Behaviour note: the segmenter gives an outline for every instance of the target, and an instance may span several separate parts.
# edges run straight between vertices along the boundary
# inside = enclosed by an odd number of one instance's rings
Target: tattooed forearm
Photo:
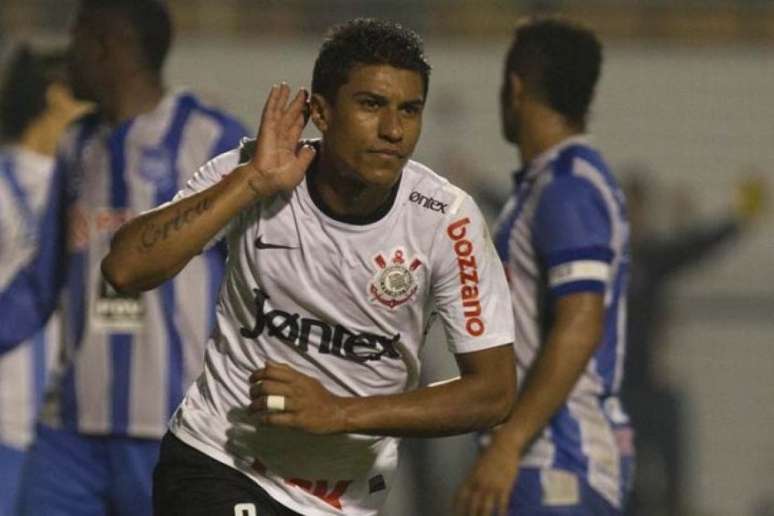
[[[158,223],[150,221],[143,225],[140,236],[140,242],[138,246],[138,250],[143,253],[147,253],[160,242],[164,241],[173,233],[181,230],[211,208],[212,205],[210,197],[205,197],[197,203],[184,209],[178,209],[173,216],[163,223]]]

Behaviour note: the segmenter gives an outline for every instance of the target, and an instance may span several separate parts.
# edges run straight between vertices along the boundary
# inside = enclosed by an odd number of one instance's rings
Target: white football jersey
[[[400,393],[417,387],[420,367],[418,358],[425,332],[435,312],[442,319],[451,353],[467,353],[513,342],[514,331],[507,282],[481,213],[470,196],[424,166],[411,160],[404,168],[392,207],[378,221],[362,224],[345,223],[326,214],[313,199],[306,179],[289,194],[278,195],[243,212],[225,228],[230,253],[217,311],[217,326],[207,346],[203,373],[187,393],[171,422],[171,431],[187,444],[247,475],[279,502],[304,515],[328,514],[375,515],[386,498],[396,468],[398,438],[347,434],[323,437],[286,429],[257,427],[249,422],[249,375],[268,360],[284,363],[316,379],[338,396],[367,396]],[[213,185],[237,166],[241,152],[233,150],[204,165],[177,198],[186,197]]]

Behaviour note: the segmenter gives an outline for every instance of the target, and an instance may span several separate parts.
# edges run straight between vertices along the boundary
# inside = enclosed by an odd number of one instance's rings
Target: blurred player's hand
[[[744,222],[748,222],[758,218],[762,215],[767,201],[767,189],[765,181],[760,177],[750,177],[741,181],[736,185],[735,196],[735,210],[739,218]]]
[[[509,446],[495,433],[491,443],[477,460],[471,472],[458,490],[455,500],[455,510],[457,516],[506,516],[510,496],[517,479],[519,466],[519,452]]]
[[[269,426],[294,428],[316,434],[340,433],[343,425],[343,416],[340,403],[341,398],[333,395],[316,379],[303,374],[284,364],[268,361],[265,367],[254,372],[250,377],[250,395],[251,399],[250,410],[256,414],[259,424]],[[269,401],[270,396],[275,398],[282,397],[282,409],[271,408]]]
[[[290,89],[286,83],[273,86],[264,106],[257,136],[255,153],[249,162],[236,170],[247,175],[247,183],[258,198],[266,198],[280,192],[290,191],[301,182],[315,155],[315,149],[309,145],[299,146],[299,139],[306,123],[306,105],[307,93],[302,88],[288,104]]]

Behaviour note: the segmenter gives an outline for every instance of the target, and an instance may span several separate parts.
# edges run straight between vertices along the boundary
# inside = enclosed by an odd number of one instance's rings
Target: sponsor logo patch
[[[104,279],[100,278],[95,291],[90,324],[95,328],[106,331],[117,331],[135,332],[142,329],[146,311],[143,294],[120,294]]]
[[[479,280],[474,246],[472,242],[466,238],[467,227],[470,223],[470,219],[466,217],[452,223],[447,229],[447,235],[454,242],[453,246],[457,259],[459,271],[460,294],[462,301],[466,332],[472,336],[481,336],[485,331],[485,325],[481,316],[482,312],[478,288]]]
[[[256,248],[260,250],[269,249],[283,249],[290,250],[297,249],[295,247],[279,244],[264,242],[261,234],[256,239],[254,243]]]
[[[319,353],[331,355],[358,363],[388,359],[398,360],[402,357],[397,344],[401,335],[383,336],[367,332],[358,332],[352,331],[338,324],[332,325],[326,322],[277,309],[272,309],[267,305],[270,297],[267,293],[259,288],[253,288],[255,321],[253,328],[244,327],[240,328],[240,335],[247,339],[257,339],[264,334],[292,346],[301,353],[308,353],[310,345]]]
[[[448,203],[444,203],[433,198],[425,195],[417,191],[412,191],[409,197],[409,201],[419,205],[427,209],[445,214],[448,207]]]
[[[417,257],[409,258],[403,248],[397,248],[392,252],[389,262],[382,253],[374,256],[373,260],[377,267],[377,271],[368,286],[369,300],[373,303],[379,303],[393,310],[410,300],[418,290],[418,284],[415,272],[424,264]]]
[[[90,238],[100,238],[106,236],[110,237],[117,231],[119,227],[134,216],[134,212],[130,209],[102,207],[96,208],[90,208],[81,201],[71,206],[68,213],[68,249],[73,252],[78,252],[88,249]]]

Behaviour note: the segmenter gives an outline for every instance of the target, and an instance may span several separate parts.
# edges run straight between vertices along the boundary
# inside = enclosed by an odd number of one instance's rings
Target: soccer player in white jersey
[[[518,27],[506,59],[501,96],[501,111],[505,138],[519,148],[523,166],[515,175],[514,192],[499,218],[494,240],[510,281],[516,331],[516,348],[520,391],[509,419],[491,437],[491,441],[458,493],[459,513],[475,515],[510,514],[522,516],[621,515],[631,477],[633,455],[631,430],[618,398],[624,358],[625,300],[628,271],[628,231],[623,196],[603,159],[585,133],[588,110],[601,69],[601,45],[592,32],[565,21],[549,18],[527,20]]]
[[[334,28],[323,43],[314,68],[310,103],[311,119],[322,134],[322,140],[298,144],[304,121],[306,91],[291,99],[288,85],[274,86],[265,105],[256,142],[222,155],[203,167],[172,204],[139,217],[118,231],[102,269],[118,291],[147,290],[184,269],[190,260],[213,242],[225,237],[229,246],[229,261],[218,305],[217,327],[207,346],[204,370],[174,415],[155,475],[154,502],[158,515],[376,515],[392,485],[399,436],[441,436],[489,427],[506,417],[514,397],[513,326],[504,274],[481,215],[471,197],[410,158],[419,137],[430,72],[418,35],[398,25],[371,19],[357,19]],[[461,376],[441,386],[418,387],[418,355],[434,310],[445,325],[449,348],[459,363]]]
[[[170,19],[164,5],[154,0],[82,0],[73,29],[71,47],[72,86],[77,96],[95,101],[99,110],[80,119],[66,131],[59,149],[53,181],[66,183],[66,188],[52,187],[58,195],[50,203],[51,220],[43,229],[40,257],[17,275],[15,302],[12,323],[20,335],[33,330],[36,316],[45,317],[52,292],[62,280],[66,284],[61,300],[66,348],[75,351],[46,400],[21,483],[20,500],[22,514],[115,515],[151,515],[152,472],[167,423],[189,384],[201,370],[204,344],[214,322],[215,302],[225,263],[222,249],[214,249],[196,258],[174,281],[166,282],[153,291],[137,296],[118,295],[103,281],[99,266],[114,232],[126,219],[171,199],[201,164],[238,144],[246,131],[235,119],[206,106],[189,93],[166,91],[160,76],[171,39]],[[64,241],[67,234],[67,268],[53,245]],[[29,284],[44,285],[44,293],[23,287]],[[54,278],[50,284],[35,278],[47,274]],[[64,204],[67,216],[57,216]]]
[[[58,138],[67,125],[88,106],[74,99],[66,80],[66,59],[62,52],[39,53],[24,46],[15,50],[0,87],[0,224],[0,291],[4,292],[18,270],[34,259],[37,252],[42,221],[50,191],[54,154]],[[11,516],[26,450],[32,439],[35,420],[47,380],[58,360],[60,324],[58,317],[52,317],[44,329],[19,344],[15,342],[13,321],[4,319],[5,304],[14,302],[13,292],[9,292],[0,299],[0,324],[5,342],[14,342],[14,348],[9,350],[0,345],[0,480],[0,516]]]

